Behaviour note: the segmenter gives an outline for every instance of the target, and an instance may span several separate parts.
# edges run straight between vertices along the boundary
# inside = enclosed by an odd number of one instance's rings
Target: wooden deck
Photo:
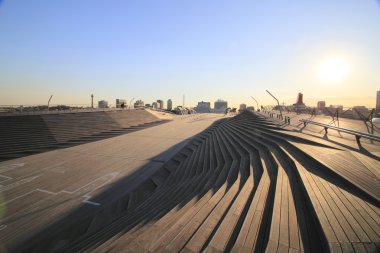
[[[100,206],[86,205],[68,213],[61,219],[57,216],[56,221],[43,227],[31,237],[13,243],[12,250],[23,252],[57,251],[62,252],[275,252],[380,252],[380,170],[379,143],[364,143],[365,151],[355,147],[355,140],[343,138],[343,143],[320,136],[292,131],[282,128],[275,122],[257,114],[246,112],[232,118],[224,118],[216,122],[189,141],[175,155],[156,166],[150,173],[136,171],[133,179],[140,178],[136,184],[111,184],[107,190],[100,190],[88,200],[97,203],[108,203]],[[117,165],[121,168],[126,165],[113,160],[111,156],[94,158],[94,162],[104,167]],[[12,209],[25,209],[33,205],[25,199]],[[65,183],[62,179],[60,183],[52,184],[48,191],[57,192],[53,187]],[[79,161],[82,157],[72,154],[70,159]],[[27,214],[25,220],[33,219],[33,214]],[[36,198],[44,192],[36,191]],[[163,128],[167,124],[150,129]],[[78,178],[87,176],[77,173]],[[88,152],[84,146],[81,152]],[[112,145],[121,145],[118,141]],[[17,238],[9,234],[8,238]],[[16,191],[13,196],[18,196]]]
[[[144,110],[119,110],[121,111],[81,112],[58,114],[26,115],[16,115],[0,116],[0,161],[3,161],[60,148],[64,148],[113,137],[132,132],[167,122],[169,120],[163,120]]]

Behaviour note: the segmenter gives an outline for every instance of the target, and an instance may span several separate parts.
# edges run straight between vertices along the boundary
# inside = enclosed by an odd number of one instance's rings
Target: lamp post
[[[265,91],[270,95],[276,100],[280,111],[280,115],[281,119],[283,119],[281,107],[277,98],[267,90]]]
[[[251,98],[255,101],[257,105],[257,109],[256,110],[260,109],[259,108],[259,106],[257,100],[253,97],[251,95]]]
[[[51,98],[52,100],[53,95],[51,95],[48,101],[48,112],[49,110],[50,104]]]

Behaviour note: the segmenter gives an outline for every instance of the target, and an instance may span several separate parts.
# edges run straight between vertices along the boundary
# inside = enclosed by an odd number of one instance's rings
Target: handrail
[[[344,128],[340,127],[338,127],[322,123],[310,120],[305,119],[301,119],[300,122],[303,122],[305,127],[308,125],[306,124],[311,124],[323,127],[325,131],[326,135],[328,133],[328,129],[333,129],[342,132],[350,134],[355,135],[357,143],[358,143],[359,147],[361,147],[360,138],[366,138],[372,140],[379,141],[380,143],[380,136],[378,136],[371,134],[361,132]]]

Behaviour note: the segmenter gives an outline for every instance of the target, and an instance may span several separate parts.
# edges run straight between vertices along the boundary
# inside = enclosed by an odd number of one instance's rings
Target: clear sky
[[[326,100],[327,105],[332,104],[375,106],[376,91],[380,89],[380,2],[373,0],[269,0],[263,1],[255,0],[149,0],[121,1],[73,0],[58,1],[46,0],[0,0],[0,105],[17,104],[45,104],[53,93],[52,104],[89,104],[91,92],[97,100],[105,99],[115,105],[115,98],[142,99],[148,104],[155,100],[172,98],[174,105],[182,104],[182,94],[186,94],[186,106],[193,106],[200,100],[212,102],[219,98],[227,100],[230,106],[238,106],[242,101],[253,106],[251,95],[263,105],[274,104],[273,100],[264,90],[269,90],[286,104],[294,103],[298,92],[303,92],[306,105],[316,105],[317,100]]]

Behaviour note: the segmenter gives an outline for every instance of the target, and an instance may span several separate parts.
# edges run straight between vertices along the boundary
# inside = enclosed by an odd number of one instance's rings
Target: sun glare
[[[347,76],[349,68],[348,64],[344,59],[340,58],[331,58],[322,62],[319,67],[318,71],[318,75],[321,80],[327,82],[339,82],[343,80]]]

